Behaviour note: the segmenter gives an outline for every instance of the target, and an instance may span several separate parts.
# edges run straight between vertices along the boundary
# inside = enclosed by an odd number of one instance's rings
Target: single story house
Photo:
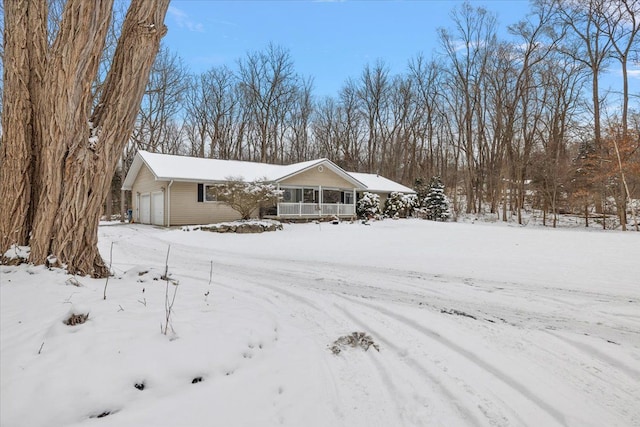
[[[395,191],[409,194],[416,193],[411,189],[378,175],[347,172],[326,158],[287,165],[278,165],[241,161],[200,158],[152,153],[140,150],[136,155],[121,189],[132,191],[133,221],[141,223],[165,226],[214,223],[239,219],[239,214],[227,205],[216,200],[215,186],[226,182],[231,178],[240,178],[246,182],[258,181],[272,183],[283,192],[281,200],[276,202],[268,216],[279,219],[304,218],[314,218],[326,216],[351,217],[355,215],[357,194],[367,191],[379,194],[383,204],[388,194]]]

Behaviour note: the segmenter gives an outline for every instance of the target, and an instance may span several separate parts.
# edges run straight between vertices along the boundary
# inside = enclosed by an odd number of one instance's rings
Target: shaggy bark
[[[32,182],[33,168],[32,163],[33,145],[36,138],[34,119],[34,108],[38,103],[36,88],[40,85],[43,72],[43,57],[37,53],[46,50],[46,9],[45,2],[31,2],[15,0],[5,0],[4,5],[4,43],[4,75],[2,127],[3,139],[0,148],[0,232],[0,256],[11,244],[26,245],[30,228]]]
[[[24,191],[29,182],[13,188],[3,182],[2,215],[2,252],[13,243],[23,244],[30,234],[31,262],[43,265],[51,254],[72,273],[103,277],[109,273],[97,249],[97,228],[103,205],[121,152],[131,132],[152,64],[166,30],[163,23],[169,0],[132,0],[100,99],[94,103],[91,94],[91,86],[97,74],[112,11],[113,0],[67,0],[59,30],[52,46],[34,50],[33,55],[44,62],[41,83],[31,85],[27,91],[19,87],[29,69],[28,64],[15,72],[14,79],[5,79],[5,101],[23,95],[27,106],[2,120],[6,130],[16,128],[26,135],[31,125],[31,143],[17,143],[6,135],[2,156],[3,174],[20,177],[25,170],[33,170],[31,178],[32,191]],[[23,204],[34,210],[33,223],[8,224],[9,208],[16,211],[6,200],[22,199],[17,205],[24,211]],[[5,67],[9,68],[24,55],[19,40],[5,51]],[[27,9],[43,2],[11,0],[11,12],[5,12],[10,19],[19,21],[20,11],[18,5],[27,4]],[[12,172],[4,167],[7,159],[23,159],[19,166],[12,166]],[[29,26],[21,29],[28,38]],[[25,27],[18,22],[13,27]],[[20,165],[23,171],[15,173]],[[29,199],[29,192],[36,196]],[[32,115],[26,113],[30,107]]]
[[[37,158],[37,172],[33,178],[36,189],[34,203],[35,210],[30,241],[32,262],[42,265],[51,253],[51,243],[57,230],[54,226],[56,217],[62,210],[67,212],[68,207],[60,204],[61,198],[68,185],[63,180],[67,154],[78,146],[87,144],[88,136],[87,122],[91,106],[91,84],[96,74],[110,19],[113,0],[99,0],[89,3],[82,0],[69,0],[65,6],[59,31],[49,52],[42,84],[37,92],[41,99],[36,107],[36,127],[42,136],[35,140],[34,150]]]

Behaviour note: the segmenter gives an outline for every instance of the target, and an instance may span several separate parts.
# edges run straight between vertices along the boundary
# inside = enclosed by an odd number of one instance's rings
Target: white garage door
[[[164,225],[164,192],[152,192],[151,215],[151,223],[155,225]]]
[[[139,222],[145,224],[150,224],[151,214],[150,216],[151,210],[151,198],[149,193],[145,194],[141,194],[139,199],[140,203],[139,210]]]

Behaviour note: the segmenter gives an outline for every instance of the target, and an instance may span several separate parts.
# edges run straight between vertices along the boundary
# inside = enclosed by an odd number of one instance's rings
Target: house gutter
[[[171,219],[170,221],[171,215],[171,186],[173,185],[174,181],[175,180],[171,180],[168,185],[167,198],[167,227],[170,227]]]

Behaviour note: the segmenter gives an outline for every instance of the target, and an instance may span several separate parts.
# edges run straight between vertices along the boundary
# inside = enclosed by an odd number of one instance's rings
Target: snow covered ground
[[[640,426],[640,233],[515,227],[502,224],[438,223],[420,220],[387,220],[366,226],[359,223],[285,225],[283,231],[243,235],[163,229],[140,225],[113,225],[100,227],[100,249],[108,262],[113,241],[112,267],[116,274],[108,282],[106,301],[102,299],[105,281],[78,277],[81,287],[72,286],[66,273],[33,266],[0,266],[1,338],[0,423],[3,427],[80,426],[616,426]],[[358,331],[366,332],[381,349],[346,348],[336,356],[328,348],[337,338]],[[171,323],[174,333],[164,336],[166,282],[162,278],[169,244],[169,274],[178,283]],[[73,313],[89,313],[87,323],[71,326],[62,323]],[[170,298],[176,286],[169,284]]]

